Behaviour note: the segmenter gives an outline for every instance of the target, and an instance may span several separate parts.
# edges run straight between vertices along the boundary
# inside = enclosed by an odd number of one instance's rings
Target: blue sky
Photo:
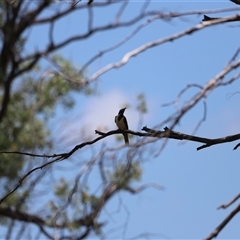
[[[227,202],[239,193],[239,177],[240,169],[239,150],[231,151],[236,143],[229,143],[215,146],[198,151],[195,150],[201,144],[190,142],[181,142],[174,140],[169,140],[164,150],[156,157],[151,157],[142,165],[144,170],[141,182],[134,185],[155,182],[165,187],[163,191],[156,190],[151,188],[135,196],[126,193],[122,193],[110,201],[100,219],[108,221],[105,231],[109,238],[130,238],[142,233],[155,233],[149,238],[192,239],[202,239],[211,233],[236,205],[232,206],[225,210],[215,210],[220,205]],[[230,23],[211,27],[169,43],[153,48],[133,58],[124,66],[116,70],[112,70],[101,76],[98,82],[98,95],[91,97],[76,96],[77,103],[70,117],[61,116],[60,111],[55,124],[57,130],[63,125],[68,127],[64,129],[62,134],[66,137],[66,149],[70,149],[79,142],[79,137],[74,135],[83,128],[88,130],[85,135],[87,140],[96,137],[94,133],[95,129],[111,130],[116,128],[113,120],[119,109],[125,104],[131,105],[126,111],[130,129],[137,130],[138,114],[135,108],[137,103],[136,96],[140,93],[144,93],[147,101],[148,111],[143,120],[143,126],[153,127],[164,120],[194,94],[196,90],[191,90],[184,95],[178,106],[162,107],[162,105],[175,99],[177,95],[187,84],[194,83],[204,85],[223,68],[239,46],[239,23]],[[240,95],[236,94],[229,98],[229,94],[239,91],[240,87],[238,81],[230,85],[212,92],[207,99],[207,118],[195,135],[212,138],[222,137],[240,132],[240,118],[239,101]],[[202,16],[193,15],[166,21],[158,20],[146,27],[127,43],[114,51],[102,57],[88,67],[89,75],[110,63],[120,61],[125,53],[150,41],[156,40],[179,32],[200,23]],[[95,34],[84,41],[74,43],[59,51],[71,60],[78,66],[82,65],[98,52],[115,44],[129,34],[137,27],[139,23],[131,27]],[[228,0],[222,1],[154,1],[149,5],[149,9],[183,12],[193,10],[205,10],[236,7]],[[80,15],[74,14],[62,20],[56,30],[55,39],[60,40],[65,38],[68,34],[85,31],[86,13]],[[203,104],[199,104],[185,116],[175,129],[191,135],[203,113]],[[226,239],[240,239],[239,220],[239,213],[220,233],[219,238]],[[29,46],[29,51],[34,48],[44,46],[44,36],[39,42],[39,37],[46,35],[46,27],[32,30]],[[117,5],[110,10],[95,11],[95,24],[107,23],[114,16],[117,10]],[[122,18],[127,19],[142,6],[143,1],[133,1],[128,6]],[[110,146],[116,146],[112,136],[103,141]],[[162,140],[155,143],[153,149],[156,153],[162,144]],[[229,16],[232,12],[209,14],[211,16]],[[84,150],[80,155],[87,159],[88,152]],[[120,227],[118,230],[108,232],[109,229]],[[55,151],[62,150],[62,143]],[[127,219],[127,229],[123,226]],[[122,211],[117,211],[119,204]]]

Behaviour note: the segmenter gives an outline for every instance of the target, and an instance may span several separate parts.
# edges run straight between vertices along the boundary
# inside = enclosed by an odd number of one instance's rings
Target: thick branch
[[[143,130],[156,136],[157,137],[161,138],[165,137],[173,139],[181,140],[185,140],[203,143],[205,143],[205,144],[197,148],[197,150],[201,150],[201,149],[209,147],[213,145],[220,144],[224,143],[229,142],[235,141],[240,139],[240,133],[238,134],[228,136],[220,138],[217,138],[213,139],[200,137],[186,134],[178,132],[173,131],[166,127],[163,129],[166,131],[157,131],[152,129],[146,128],[148,127],[143,127],[142,131]]]
[[[4,117],[5,117],[10,99],[11,86],[13,81],[16,76],[14,73],[17,72],[19,64],[15,59],[17,54],[16,49],[16,43],[18,42],[21,35],[26,29],[31,26],[32,22],[36,16],[42,12],[44,8],[45,8],[49,5],[51,1],[42,1],[37,8],[31,11],[22,17],[18,23],[17,21],[17,17],[20,13],[21,4],[18,4],[17,7],[10,7],[10,5],[7,5],[9,13],[11,10],[13,14],[8,15],[8,19],[7,20],[2,27],[2,30],[4,34],[3,45],[2,47],[0,63],[1,63],[0,74],[0,82],[4,82],[4,91],[3,98],[1,106],[0,115],[0,123]],[[12,65],[11,72],[10,76],[7,76],[7,70],[11,63]],[[29,66],[32,68],[38,58],[34,57],[34,64]],[[26,69],[29,70],[30,68]]]
[[[196,149],[198,150],[218,144],[235,141],[240,139],[240,134],[237,134],[220,138],[212,139],[195,136],[173,131],[166,127],[165,126],[164,131],[160,131],[152,129],[143,126],[143,130],[148,133],[139,132],[135,132],[130,130],[127,131],[115,130],[104,133],[96,130],[96,133],[101,135],[101,136],[90,141],[81,143],[82,144],[77,145],[70,151],[66,153],[55,154],[51,155],[47,155],[43,154],[44,155],[25,153],[17,151],[13,152],[5,151],[1,151],[0,153],[17,154],[28,155],[36,157],[43,157],[54,158],[53,160],[42,165],[34,168],[22,177],[19,181],[15,188],[8,193],[0,200],[0,204],[10,195],[19,188],[25,179],[31,174],[37,170],[40,170],[51,164],[52,164],[58,161],[61,161],[68,158],[78,150],[88,145],[91,145],[110,135],[121,134],[124,132],[126,132],[133,135],[147,137],[162,138],[166,138],[180,140],[184,140],[206,143]]]
[[[48,221],[43,220],[43,219],[36,215],[31,214],[19,211],[15,211],[9,208],[6,208],[0,207],[0,215],[11,219],[20,221],[28,223],[36,224],[39,228],[42,233],[50,239],[54,239],[53,238],[44,228],[45,227],[56,228],[56,227],[61,229],[66,228],[67,228],[67,225],[65,224],[52,224]],[[64,239],[66,239],[65,237]]]
[[[46,163],[40,167],[41,169],[52,163],[56,161],[60,161],[68,158],[74,153],[78,150],[88,145],[91,145],[109,136],[117,134],[121,134],[125,132],[136,136],[145,137],[166,138],[180,140],[184,140],[193,141],[201,143],[205,143],[205,145],[198,147],[197,150],[198,150],[218,144],[235,141],[240,139],[240,133],[238,134],[213,139],[195,136],[179,132],[174,131],[165,126],[164,131],[152,129],[145,126],[141,129],[147,133],[141,132],[137,132],[130,130],[125,131],[119,130],[113,130],[106,133],[96,130],[95,129],[95,133],[101,135],[101,136],[94,139],[90,141],[84,142],[75,146],[72,150],[66,153],[52,154],[38,154],[16,151],[0,151],[0,154],[17,154],[41,158],[55,158],[52,162]]]
[[[33,223],[42,225],[46,225],[45,221],[37,216],[37,215],[28,214],[24,212],[16,211],[11,210],[10,208],[6,208],[0,207],[0,215],[13,219],[30,223]]]

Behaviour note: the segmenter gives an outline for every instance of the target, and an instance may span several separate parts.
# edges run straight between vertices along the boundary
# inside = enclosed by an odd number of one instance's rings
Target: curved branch
[[[154,11],[150,11],[148,12],[142,13],[138,15],[127,21],[119,23],[109,23],[105,25],[96,27],[91,29],[86,32],[85,33],[74,36],[72,36],[56,44],[57,43],[51,43],[45,50],[39,51],[33,54],[31,54],[21,59],[21,62],[28,61],[35,58],[37,55],[43,56],[47,55],[52,52],[57,50],[73,42],[85,39],[98,32],[101,32],[118,28],[131,26],[137,22],[145,17],[155,15],[159,12]]]
[[[99,58],[103,56],[103,55],[116,49],[121,46],[127,42],[132,38],[143,28],[150,24],[154,21],[160,18],[157,16],[155,16],[150,19],[149,19],[141,24],[126,37],[114,45],[106,49],[102,50],[97,54],[87,61],[82,67],[79,72],[81,74],[83,74],[83,72],[88,66]]]
[[[230,206],[231,205],[240,198],[240,193],[235,197],[231,200],[231,201],[226,204],[224,204],[218,207],[217,209],[224,209]]]
[[[183,31],[168,37],[159,39],[155,41],[150,42],[139,47],[125,54],[122,59],[118,62],[109,64],[104,67],[96,72],[90,77],[85,79],[86,81],[91,82],[95,80],[102,75],[107,72],[113,69],[122,67],[124,65],[132,58],[149,49],[160,45],[164,43],[173,41],[182,37],[186,35],[189,35],[195,32],[210,26],[230,22],[234,20],[240,20],[240,15],[234,15],[236,16],[231,16],[226,18],[218,19],[212,21],[206,22],[201,23],[195,26]]]
[[[193,96],[179,111],[180,112],[175,113],[166,119],[165,122],[173,121],[171,122],[173,122],[171,126],[170,127],[171,129],[175,127],[183,116],[198,103],[203,99],[212,91],[217,87],[223,86],[231,83],[240,77],[240,74],[238,74],[228,80],[229,81],[223,82],[223,81],[227,74],[228,74],[233,70],[239,67],[240,65],[240,60],[238,60],[231,65],[227,65],[222,71],[213,78],[210,80],[208,82],[202,89],[201,91]]]

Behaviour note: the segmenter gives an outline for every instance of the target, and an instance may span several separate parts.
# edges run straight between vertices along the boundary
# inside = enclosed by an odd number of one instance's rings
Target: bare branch
[[[115,19],[115,23],[118,24],[120,20],[120,18],[127,6],[129,2],[128,1],[124,1],[119,9],[118,13],[116,15]]]
[[[229,222],[239,211],[240,213],[240,204],[227,216],[221,223],[209,236],[204,239],[206,240],[210,240],[216,237],[217,237],[220,232]]]
[[[133,188],[129,186],[126,186],[124,189],[129,192],[133,194],[136,194],[151,187],[155,188],[159,190],[163,190],[164,188],[164,187],[158,184],[154,183],[149,183],[145,184],[137,188]]]
[[[56,158],[50,162],[44,164],[35,170],[41,169],[57,161],[61,161],[70,157],[74,153],[78,150],[88,145],[91,145],[97,142],[106,137],[117,134],[121,134],[124,132],[137,136],[143,137],[166,138],[180,140],[186,140],[198,142],[206,144],[197,148],[198,150],[218,144],[235,141],[240,139],[240,134],[236,134],[219,138],[212,139],[195,136],[183,133],[177,132],[172,130],[165,126],[164,131],[147,128],[146,126],[141,129],[146,132],[146,133],[129,130],[124,131],[119,129],[110,131],[106,133],[95,130],[96,134],[102,135],[90,141],[84,142],[75,146],[71,151],[63,153],[49,155],[45,154],[39,154],[29,153],[18,151],[0,151],[0,154],[17,154],[35,157],[52,158]],[[137,146],[134,143],[133,146]]]
[[[235,52],[234,54],[227,64],[227,65],[231,65],[233,61],[234,62],[235,61],[240,52],[240,46]]]
[[[190,89],[193,88],[199,88],[201,90],[204,88],[201,85],[197,84],[193,83],[195,84],[188,84],[180,91],[175,100],[169,103],[162,104],[162,107],[166,107],[173,104],[175,105],[179,105],[178,104],[182,95]]]
[[[93,11],[91,7],[89,8],[88,9],[88,31],[91,32],[93,28]]]
[[[181,118],[201,100],[207,97],[207,95],[217,87],[222,86],[226,84],[232,83],[234,80],[238,79],[239,75],[238,74],[234,77],[229,80],[230,81],[223,82],[224,79],[228,73],[237,68],[240,66],[240,60],[235,62],[231,65],[230,66],[226,66],[223,70],[212,79],[208,81],[208,83],[204,86],[200,92],[196,94],[182,107],[180,111],[171,116],[167,119],[165,120],[166,122],[173,121],[172,125],[170,127],[171,129],[178,124]]]
[[[226,204],[224,204],[218,207],[217,209],[224,209],[230,206],[231,205],[240,198],[240,193],[235,197],[231,200],[231,201]]]
[[[118,62],[109,64],[104,67],[96,72],[90,77],[86,79],[86,81],[91,82],[95,80],[102,75],[107,72],[113,69],[122,67],[124,65],[130,60],[130,58],[134,57],[145,51],[149,49],[160,45],[167,42],[171,42],[172,41],[180,38],[186,35],[188,35],[205,28],[211,26],[215,25],[229,22],[233,20],[240,20],[240,15],[236,15],[232,16],[207,22],[204,22],[197,25],[188,29],[178,33],[171,36],[147,43],[125,54],[122,59]]]
[[[209,147],[213,145],[220,144],[224,143],[229,142],[235,141],[240,139],[240,134],[238,134],[227,136],[225,137],[212,139],[200,137],[195,136],[173,131],[166,127],[163,129],[166,131],[158,131],[144,127],[142,130],[146,131],[151,134],[152,134],[152,136],[160,138],[168,138],[180,140],[185,140],[198,142],[205,143],[205,144],[197,148],[197,150],[201,150],[201,149]]]
[[[81,73],[79,74],[83,74],[83,71],[92,63],[96,60],[101,57],[105,54],[114,50],[121,46],[127,42],[132,38],[143,28],[150,24],[154,21],[159,19],[159,17],[158,16],[154,16],[141,24],[133,31],[127,36],[116,44],[108,48],[101,51],[86,62],[82,67],[79,72]]]

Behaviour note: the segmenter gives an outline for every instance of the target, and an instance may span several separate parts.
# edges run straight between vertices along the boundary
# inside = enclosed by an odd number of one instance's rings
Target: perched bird
[[[117,126],[120,130],[128,130],[128,125],[126,117],[124,116],[124,112],[126,108],[122,108],[124,109],[119,110],[119,112],[117,116],[115,116],[115,122]],[[128,135],[127,133],[123,133],[124,138],[126,146],[127,145],[129,144]]]
[[[213,18],[206,15],[204,15],[204,19],[203,17],[202,21],[209,21],[219,19],[221,18]]]
[[[221,18],[213,18],[206,15],[204,15],[204,19],[203,17],[202,21],[209,21],[219,19]],[[240,0],[229,0],[232,2],[238,5],[240,5]],[[231,20],[234,21],[239,21],[239,19],[235,20]]]

